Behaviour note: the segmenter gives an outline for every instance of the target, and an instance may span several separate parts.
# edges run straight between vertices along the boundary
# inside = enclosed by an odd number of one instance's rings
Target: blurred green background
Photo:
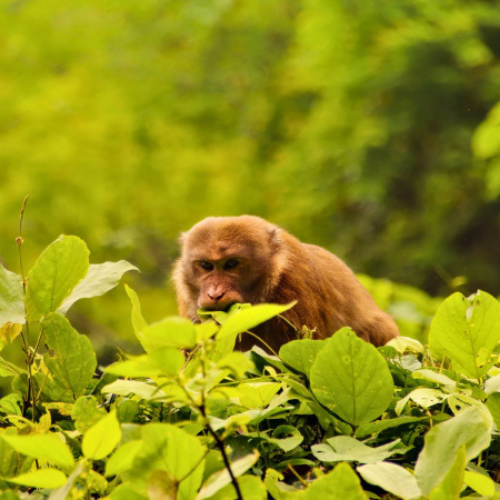
[[[26,193],[30,195],[24,222],[25,266],[30,268],[40,251],[61,233],[78,235],[89,244],[92,262],[126,259],[140,267],[142,274],[125,278],[140,294],[146,319],[153,321],[177,311],[168,275],[178,251],[176,241],[179,233],[206,216],[251,213],[268,218],[307,242],[321,244],[336,253],[358,272],[404,285],[363,277],[379,302],[397,317],[404,333],[420,336],[438,301],[427,297],[450,294],[456,288],[468,294],[478,288],[500,295],[500,26],[500,1],[396,0],[202,0],[0,0],[0,262],[19,273],[16,241],[19,210]],[[88,300],[74,308],[72,320],[102,348],[132,339],[127,297],[121,287],[101,299]]]

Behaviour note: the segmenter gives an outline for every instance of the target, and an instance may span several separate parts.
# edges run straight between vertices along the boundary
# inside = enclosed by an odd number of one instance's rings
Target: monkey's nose
[[[225,293],[225,291],[223,291],[218,293],[216,292],[211,292],[207,293],[208,297],[212,300],[214,301],[218,301],[224,297]]]

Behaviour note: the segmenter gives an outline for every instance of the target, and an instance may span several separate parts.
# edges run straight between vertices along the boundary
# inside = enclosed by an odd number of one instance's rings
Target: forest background
[[[177,312],[168,272],[178,253],[178,234],[206,216],[250,213],[268,218],[307,242],[323,245],[344,259],[355,271],[416,287],[433,296],[444,296],[456,289],[468,294],[479,288],[500,296],[500,1],[407,0],[382,2],[345,0],[144,0],[135,3],[112,0],[0,0],[0,263],[19,273],[16,242],[20,207],[25,196],[30,195],[23,225],[25,268],[30,268],[41,250],[62,233],[83,237],[92,252],[92,262],[126,259],[140,268],[141,274],[126,277],[141,297],[145,316],[150,322]],[[127,347],[133,336],[126,312],[131,307],[122,288],[102,298],[79,303],[71,317],[81,332],[90,332],[101,353],[117,342]]]

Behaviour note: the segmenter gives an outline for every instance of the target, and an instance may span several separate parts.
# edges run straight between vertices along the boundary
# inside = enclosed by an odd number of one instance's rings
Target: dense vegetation
[[[456,292],[441,304],[431,323],[428,346],[404,336],[377,350],[345,327],[328,340],[312,340],[307,330],[273,354],[257,346],[248,353],[232,351],[238,336],[295,305],[234,305],[229,312],[211,312],[207,321],[197,325],[172,316],[150,326],[142,316],[138,295],[129,287],[125,288],[131,303],[131,322],[145,353],[135,357],[122,352],[122,360],[98,369],[95,353],[87,336],[79,334],[64,315],[78,300],[103,294],[117,285],[123,273],[137,269],[125,261],[89,265],[89,250],[80,238],[62,235],[42,253],[31,270],[21,277],[0,266],[0,344],[17,343],[26,360],[21,366],[0,357],[0,377],[11,379],[11,391],[0,401],[0,500],[26,498],[77,499],[107,497],[114,499],[264,499],[324,498],[343,500],[377,498],[448,500],[463,498],[498,498],[500,403],[500,302],[483,291],[467,298]]]

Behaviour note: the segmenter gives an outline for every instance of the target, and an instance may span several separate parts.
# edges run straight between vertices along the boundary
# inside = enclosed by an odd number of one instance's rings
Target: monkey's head
[[[197,308],[213,310],[225,310],[235,303],[258,303],[266,301],[279,280],[279,266],[275,263],[279,259],[280,243],[279,228],[260,218],[251,216],[239,217],[211,217],[200,222],[181,237],[181,257],[177,263],[174,273],[174,280],[177,290],[181,309],[195,321]]]

